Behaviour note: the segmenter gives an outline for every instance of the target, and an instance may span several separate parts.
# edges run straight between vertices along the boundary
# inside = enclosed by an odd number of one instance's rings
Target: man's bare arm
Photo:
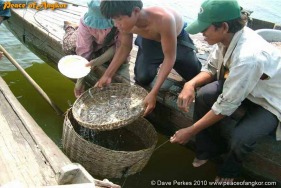
[[[193,86],[195,90],[197,87],[201,87],[201,86],[209,83],[213,81],[214,81],[214,75],[213,77],[210,73],[206,72],[200,72],[199,74],[194,77],[194,78],[187,82],[185,83],[188,84],[189,84]]]
[[[168,24],[162,24],[164,25],[161,29],[161,43],[164,56],[164,59],[162,64],[160,68],[158,76],[154,86],[151,91],[151,93],[155,94],[156,96],[159,91],[161,86],[171,71],[175,63],[176,57],[177,35],[176,28],[174,20],[171,19],[173,18],[165,18],[167,23]]]
[[[224,118],[225,116],[220,114],[216,115],[211,109],[207,114],[195,123],[194,122],[193,126],[188,127],[178,130],[170,139],[171,143],[173,143],[186,144],[190,139],[201,131],[211,126]]]
[[[145,99],[144,102],[146,106],[146,111],[145,109],[144,115],[146,115],[152,111],[155,107],[156,103],[156,98],[161,86],[171,71],[175,63],[176,55],[176,31],[175,24],[173,20],[174,19],[170,17],[168,18],[164,18],[163,22],[159,28],[160,33],[161,37],[161,42],[162,48],[164,55],[164,59],[159,71],[159,73],[154,86]]]

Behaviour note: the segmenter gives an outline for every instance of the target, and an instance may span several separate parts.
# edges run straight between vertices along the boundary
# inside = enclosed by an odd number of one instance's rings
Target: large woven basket
[[[91,129],[102,130],[110,130],[119,128],[128,124],[132,122],[138,118],[143,114],[144,110],[144,106],[143,101],[147,94],[146,90],[140,86],[121,83],[113,83],[109,86],[104,88],[91,88],[85,92],[77,99],[73,105],[73,114],[74,118],[78,121],[80,125]]]
[[[84,139],[78,132],[83,129],[87,129],[87,128],[80,126],[76,120],[72,116],[71,110],[69,110],[65,118],[63,129],[63,148],[66,154],[73,162],[77,162],[84,166],[92,175],[107,178],[119,178],[134,174],[141,171],[144,168],[153,152],[157,142],[157,134],[153,126],[144,118],[140,118],[135,121],[131,124],[117,130],[116,129],[108,131],[100,131],[89,129],[91,131],[95,131],[104,135],[108,134],[107,139],[111,137],[111,131],[120,131],[125,130],[133,133],[135,139],[137,138],[143,143],[143,148],[138,150],[132,151],[121,151],[109,149],[97,144]],[[127,142],[132,142],[135,141],[131,139]],[[116,143],[113,139],[111,143]]]

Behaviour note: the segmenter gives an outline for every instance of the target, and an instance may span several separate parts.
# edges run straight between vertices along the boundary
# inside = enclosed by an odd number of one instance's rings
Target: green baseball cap
[[[186,31],[191,34],[196,34],[205,30],[206,29],[215,22],[222,22],[232,20],[241,17],[240,11],[240,7],[237,1],[238,0],[205,0],[201,5],[197,20],[187,26]]]

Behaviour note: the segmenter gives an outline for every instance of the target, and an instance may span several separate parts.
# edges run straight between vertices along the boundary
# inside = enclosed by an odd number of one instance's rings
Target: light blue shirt
[[[228,116],[232,114],[241,104],[242,101],[246,98],[273,113],[281,122],[281,86],[280,82],[281,78],[281,52],[271,44],[267,42],[260,36],[252,30],[246,27],[235,34],[224,56],[222,55],[226,48],[221,44],[216,45],[209,57],[206,65],[201,70],[207,72],[215,76],[217,73],[217,80],[221,74],[221,66],[224,66],[229,69],[229,74],[226,80],[225,80],[222,93],[212,107],[212,109],[216,114],[220,114]],[[277,140],[281,140],[281,128],[279,123],[276,133]],[[268,79],[262,80],[260,79],[263,74],[268,75]]]

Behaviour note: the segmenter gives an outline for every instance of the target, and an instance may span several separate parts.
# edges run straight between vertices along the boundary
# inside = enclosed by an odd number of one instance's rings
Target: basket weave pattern
[[[126,125],[132,122],[141,116],[144,112],[144,108],[143,101],[147,94],[147,91],[143,88],[139,86],[135,85],[131,85],[120,83],[113,83],[109,86],[101,89],[99,88],[91,88],[84,93],[77,99],[73,105],[73,115],[75,119],[79,122],[79,124],[87,128],[98,130],[106,130],[117,129]],[[96,122],[97,121],[84,120],[86,119],[81,117],[83,117],[83,113],[89,114],[88,111],[95,106],[98,107],[105,106],[109,109],[112,107],[108,106],[112,97],[115,97],[121,99],[119,103],[124,103],[122,99],[130,99],[130,104],[128,108],[121,109],[127,113],[120,114],[118,117],[114,117],[115,119],[110,118],[110,116],[105,113],[99,113],[99,117],[104,115],[104,121]],[[119,104],[111,104],[113,109]],[[119,113],[117,112],[121,110],[115,110],[114,113]],[[93,118],[94,120],[99,118]]]
[[[141,171],[147,163],[149,159],[153,152],[157,142],[157,134],[154,128],[147,120],[143,118],[139,118],[131,124],[124,127],[139,137],[145,146],[145,148],[141,150],[135,151],[117,151],[108,149],[88,141],[84,139],[75,131],[73,126],[80,126],[72,116],[71,110],[69,110],[65,118],[63,130],[63,148],[70,159],[83,165],[92,175],[104,177],[109,178],[119,178],[130,175],[134,174]]]

